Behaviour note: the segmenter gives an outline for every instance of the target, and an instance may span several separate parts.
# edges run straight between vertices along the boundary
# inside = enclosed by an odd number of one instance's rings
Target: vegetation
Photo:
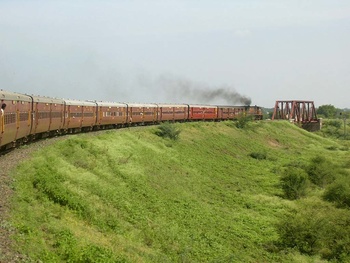
[[[279,222],[277,226],[277,230],[280,234],[279,245],[285,248],[292,248],[297,249],[300,253],[312,256],[313,255],[320,255],[321,258],[328,261],[337,262],[349,262],[350,250],[350,232],[349,211],[337,209],[329,205],[323,204],[316,200],[312,199],[302,204]]]
[[[13,230],[16,249],[35,262],[189,262],[348,262],[350,258],[350,220],[349,195],[350,187],[348,182],[350,166],[348,141],[333,141],[305,131],[287,122],[248,122],[243,128],[238,128],[235,122],[228,121],[219,123],[195,123],[177,124],[172,127],[181,127],[181,138],[169,141],[157,136],[158,127],[148,127],[75,135],[39,151],[28,161],[21,163],[13,173],[15,194],[12,201],[11,225]]]
[[[324,194],[324,199],[333,202],[337,204],[337,206],[342,207],[350,208],[350,182],[348,177],[346,176],[339,176],[333,183],[328,186]]]
[[[246,128],[249,123],[253,120],[253,117],[249,115],[245,115],[241,114],[237,119],[235,122],[236,127],[241,129]]]
[[[309,183],[308,175],[307,174],[303,169],[299,168],[291,168],[287,170],[285,170],[285,174],[282,176],[281,181],[281,185],[284,192],[286,198],[293,200],[298,199],[305,196],[306,194]]]
[[[321,105],[321,106],[317,108],[317,114],[320,115],[325,118],[335,118],[336,116],[337,111],[338,111],[335,106],[331,105]]]
[[[172,140],[176,140],[178,139],[181,132],[180,129],[176,128],[176,124],[172,124],[168,122],[163,122],[165,123],[160,124],[157,131],[155,133],[159,136],[163,138],[168,138]]]
[[[321,105],[317,110],[318,117],[326,118],[322,120],[322,129],[317,133],[325,137],[329,137],[333,138],[346,140],[350,140],[350,109],[339,109],[331,105]]]

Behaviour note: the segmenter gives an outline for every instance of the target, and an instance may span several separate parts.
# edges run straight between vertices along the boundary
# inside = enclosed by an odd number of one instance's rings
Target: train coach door
[[[66,108],[65,113],[65,125],[64,123],[65,129],[69,129],[68,128],[70,125],[70,118],[71,114],[70,113],[71,109],[71,105],[69,105],[65,104]]]
[[[4,131],[4,117],[5,113],[3,109],[1,109],[1,113],[0,114],[1,114],[0,119],[0,134],[1,132],[0,137],[0,143],[1,141],[1,135]]]

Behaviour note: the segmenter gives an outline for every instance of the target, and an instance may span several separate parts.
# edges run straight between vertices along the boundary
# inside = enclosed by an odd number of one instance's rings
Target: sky
[[[0,0],[0,89],[8,91],[67,99],[149,103],[192,103],[241,105],[247,103],[269,108],[274,107],[276,100],[313,100],[316,107],[327,104],[340,108],[350,108],[350,1],[346,0],[153,0],[83,0],[37,1]]]

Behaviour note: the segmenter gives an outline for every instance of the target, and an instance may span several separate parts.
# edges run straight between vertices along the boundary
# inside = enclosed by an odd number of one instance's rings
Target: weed
[[[337,180],[327,187],[325,192],[324,195],[324,199],[335,203],[340,207],[346,207],[350,208],[350,185],[349,178],[347,177],[338,177]]]
[[[181,132],[178,128],[176,128],[175,124],[172,124],[168,122],[163,122],[165,123],[160,124],[157,131],[156,130],[156,135],[157,135],[163,138],[168,138],[172,140],[176,140],[178,139]]]
[[[267,153],[265,152],[253,152],[249,154],[249,156],[255,159],[259,160],[263,160],[267,159]]]
[[[293,200],[298,199],[306,195],[306,192],[309,184],[308,177],[307,173],[302,169],[298,168],[291,168],[285,170],[285,174],[282,176],[281,181],[282,188],[286,197],[289,199]]]
[[[252,121],[253,119],[253,117],[251,116],[246,116],[242,114],[242,115],[239,116],[235,122],[236,127],[240,129],[243,129],[247,127],[248,123]]]
[[[318,155],[310,160],[310,162],[306,170],[308,174],[311,181],[315,184],[321,187],[323,187],[332,182],[333,182],[336,176],[336,172],[337,170],[334,164],[327,159],[323,156]]]

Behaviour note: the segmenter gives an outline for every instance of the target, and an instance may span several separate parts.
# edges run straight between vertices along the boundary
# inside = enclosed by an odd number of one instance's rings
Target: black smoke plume
[[[212,86],[204,84],[197,83],[184,79],[175,78],[167,75],[164,75],[159,78],[159,84],[170,94],[173,99],[180,98],[184,101],[193,101],[197,103],[215,103],[215,104],[224,102],[230,105],[245,105],[249,106],[251,103],[251,98],[240,94],[232,87],[226,85],[218,86]]]
[[[230,104],[234,104],[238,103],[249,106],[251,103],[251,99],[238,93],[238,92],[231,88],[227,87],[220,87],[213,90],[195,90],[194,92],[198,94],[199,97],[203,99],[204,102],[210,102],[215,100],[216,99],[221,99],[225,101]]]

